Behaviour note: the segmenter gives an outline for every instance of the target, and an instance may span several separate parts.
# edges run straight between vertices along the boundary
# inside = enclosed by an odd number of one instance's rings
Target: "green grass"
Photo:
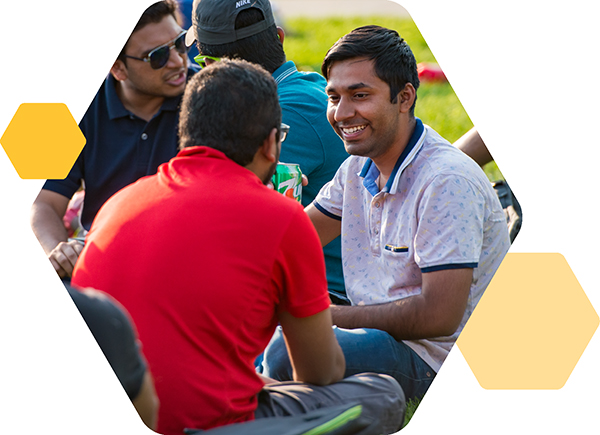
[[[409,43],[418,62],[435,62],[434,58],[420,33],[412,20],[408,19],[371,16],[367,17],[322,18],[314,19],[303,17],[286,20],[286,37],[284,45],[288,58],[294,60],[296,64],[320,72],[320,65],[328,49],[341,37],[355,28],[367,24],[374,24],[379,25],[397,30],[404,39]]]
[[[288,59],[294,60],[299,69],[319,72],[322,61],[329,48],[341,37],[357,27],[369,24],[374,24],[394,29],[405,39],[410,46],[418,63],[423,62],[436,62],[435,58],[413,21],[405,18],[370,16],[372,17],[349,17],[313,19],[302,17],[286,20],[286,35],[284,46]],[[474,126],[449,83],[422,83],[419,89],[415,115],[452,143]],[[492,181],[503,177],[493,162],[483,169]]]
[[[413,416],[421,400],[417,399],[410,399],[407,403],[407,407],[405,415],[404,422],[402,427],[404,428],[409,422]]]

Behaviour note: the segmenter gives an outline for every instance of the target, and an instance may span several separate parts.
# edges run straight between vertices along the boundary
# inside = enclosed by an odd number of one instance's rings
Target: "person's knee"
[[[356,395],[363,407],[363,412],[380,423],[380,429],[382,433],[395,433],[402,427],[406,410],[406,401],[404,391],[398,382],[391,376],[383,374],[369,372],[354,375],[347,378],[342,381],[354,385]]]
[[[348,377],[346,380],[355,382],[366,383],[370,386],[371,390],[381,394],[390,396],[390,401],[399,404],[405,404],[406,400],[404,391],[398,381],[392,376],[385,374],[368,372],[370,373],[362,373]]]
[[[402,428],[407,407],[405,394],[399,382],[391,376],[383,374],[374,374],[370,374],[379,386],[382,392],[382,396],[379,400],[379,406],[381,406],[382,416],[382,422],[386,433],[394,433]]]
[[[404,409],[406,408],[406,399],[405,394],[401,386],[398,381],[389,375],[383,374],[377,374],[381,381],[381,382],[385,384],[386,389],[393,398],[393,401]]]
[[[395,347],[399,344],[388,333],[374,329],[354,329],[350,330],[341,328],[334,328],[336,338],[342,349],[346,360],[346,375],[368,372],[393,374],[391,373],[397,366],[398,360],[396,357]]]

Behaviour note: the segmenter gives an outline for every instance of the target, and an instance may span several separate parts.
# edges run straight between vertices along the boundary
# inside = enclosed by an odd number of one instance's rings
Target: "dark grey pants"
[[[363,408],[362,415],[369,417],[373,421],[371,425],[360,432],[361,435],[374,434],[389,434],[397,432],[402,426],[406,409],[406,403],[404,394],[398,382],[390,376],[371,373],[364,373],[351,376],[337,383],[326,386],[315,386],[298,382],[289,381],[265,386],[258,396],[258,406],[255,412],[255,418],[265,418],[277,416],[288,416],[302,414],[315,409],[351,403],[361,404]]]

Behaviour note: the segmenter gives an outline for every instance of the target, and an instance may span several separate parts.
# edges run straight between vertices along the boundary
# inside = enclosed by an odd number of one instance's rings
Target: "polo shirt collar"
[[[113,120],[114,119],[131,116],[131,113],[126,109],[118,96],[116,89],[117,80],[110,74],[106,78],[105,94],[109,119]],[[177,96],[175,97],[169,97],[164,100],[157,114],[163,111],[174,111],[178,110],[179,104],[182,96]],[[188,77],[190,73],[188,69]]]
[[[401,174],[404,169],[415,157],[422,145],[425,131],[422,121],[418,118],[416,118],[415,128],[407,145],[399,157],[390,176],[382,191],[391,194],[395,194],[397,189],[399,177],[398,174]],[[374,196],[380,192],[377,184],[377,179],[380,173],[378,169],[371,159],[367,158],[366,162],[358,176],[363,178],[363,186]]]
[[[182,95],[178,95],[180,96],[166,98],[160,108],[159,113],[162,111],[174,111],[178,110]]]
[[[223,159],[228,159],[225,154],[221,151],[207,146],[192,146],[190,147],[186,147],[178,152],[177,157],[186,157],[198,155],[204,157],[215,157]]]
[[[116,88],[117,81],[110,73],[106,79],[105,94],[105,98],[107,102],[107,108],[109,119],[113,119],[130,116],[129,112],[123,105],[117,93]]]
[[[273,73],[272,75],[278,85],[280,83],[288,77],[298,71],[293,61],[287,61],[277,69]]]

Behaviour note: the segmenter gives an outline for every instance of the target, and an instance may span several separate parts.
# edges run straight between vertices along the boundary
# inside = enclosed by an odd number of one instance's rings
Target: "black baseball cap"
[[[217,45],[229,43],[255,35],[275,24],[274,18],[269,0],[194,0],[192,14],[192,25],[186,34],[186,45],[190,46],[197,40],[206,44]],[[264,19],[252,25],[235,30],[235,21],[239,12],[250,8],[256,8],[262,12]]]

